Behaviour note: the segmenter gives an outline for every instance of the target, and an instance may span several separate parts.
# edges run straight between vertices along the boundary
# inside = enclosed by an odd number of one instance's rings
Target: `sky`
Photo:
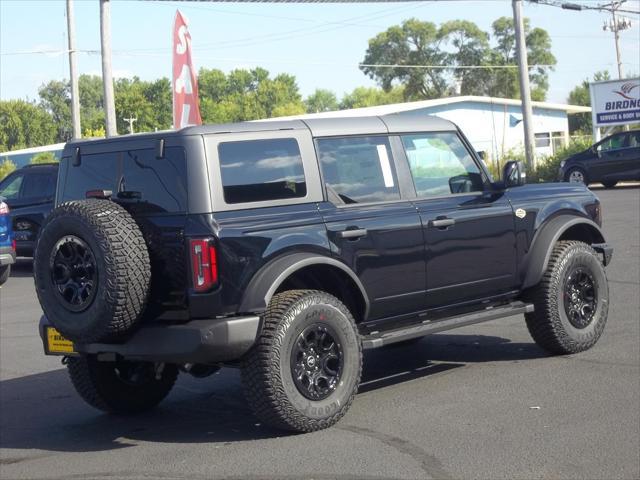
[[[302,94],[306,97],[317,88],[332,89],[339,97],[358,86],[375,86],[374,82],[358,69],[358,63],[362,61],[370,38],[410,17],[439,24],[452,19],[469,19],[489,33],[493,21],[502,16],[512,16],[511,0],[473,0],[359,4],[267,4],[112,0],[113,69],[115,77],[136,76],[148,80],[171,75],[171,30],[177,8],[188,18],[196,67],[217,68],[227,72],[235,68],[264,67],[273,74],[284,72],[295,75]],[[69,78],[68,54],[59,52],[67,48],[65,0],[0,0],[0,99],[37,99],[38,87],[50,80]],[[524,15],[530,19],[532,26],[546,29],[552,38],[552,53],[557,57],[557,66],[551,75],[547,101],[565,103],[572,88],[598,70],[609,70],[613,79],[617,77],[615,46],[612,33],[603,31],[602,26],[610,17],[604,12],[574,11],[524,2]],[[77,49],[87,51],[78,55],[79,74],[100,74],[99,0],[75,0]],[[621,33],[620,47],[625,75],[640,72],[640,15],[628,14],[633,27]],[[625,8],[640,11],[640,0],[628,0]],[[584,5],[598,5],[605,0],[571,0]],[[42,50],[49,53],[24,53]]]

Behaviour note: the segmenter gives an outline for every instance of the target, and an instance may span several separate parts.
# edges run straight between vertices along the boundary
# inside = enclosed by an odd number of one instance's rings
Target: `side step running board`
[[[407,327],[391,330],[379,332],[374,332],[362,337],[362,343],[363,349],[371,349],[424,336],[430,334],[478,323],[525,313],[533,312],[534,308],[533,304],[528,304],[520,301],[516,301],[507,305],[498,307],[488,308],[481,311],[459,316],[431,321],[426,320],[419,324],[414,324]]]

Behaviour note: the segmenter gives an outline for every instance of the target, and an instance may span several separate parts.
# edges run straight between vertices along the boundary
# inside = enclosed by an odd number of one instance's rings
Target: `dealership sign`
[[[600,127],[636,123],[640,123],[640,79],[630,79],[592,83],[590,85],[590,91],[592,110],[592,117],[594,126]]]

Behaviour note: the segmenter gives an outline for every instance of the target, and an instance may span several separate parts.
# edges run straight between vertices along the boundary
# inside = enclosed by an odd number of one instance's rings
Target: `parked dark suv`
[[[16,242],[17,256],[32,256],[39,230],[45,218],[53,208],[58,170],[58,164],[36,164],[26,166],[13,172],[0,182],[0,196],[5,197],[5,201],[10,208],[13,227]]]
[[[559,179],[568,182],[574,182],[587,184],[596,183],[601,183],[608,188],[614,187],[619,181],[630,180],[640,181],[640,129],[635,131],[623,132],[609,136],[582,152],[575,154],[560,163]]]
[[[169,393],[180,371],[202,378],[223,366],[240,367],[248,401],[256,415],[269,425],[298,432],[328,428],[344,415],[357,393],[364,350],[416,339],[427,334],[522,313],[535,342],[553,354],[577,353],[594,345],[605,328],[609,299],[605,267],[613,254],[602,234],[600,201],[582,185],[524,185],[518,162],[507,163],[502,181],[494,182],[457,126],[439,118],[393,115],[380,117],[281,121],[193,127],[175,131],[69,143],[61,159],[56,206],[42,228],[35,255],[35,286],[44,314],[39,326],[46,354],[63,355],[75,388],[90,405],[109,412],[139,412],[155,406]]]

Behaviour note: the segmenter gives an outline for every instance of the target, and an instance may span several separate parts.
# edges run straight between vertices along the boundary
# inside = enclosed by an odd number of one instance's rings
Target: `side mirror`
[[[504,165],[503,170],[503,175],[502,175],[504,187],[507,188],[524,185],[526,182],[526,176],[522,162],[516,161],[509,161]]]

